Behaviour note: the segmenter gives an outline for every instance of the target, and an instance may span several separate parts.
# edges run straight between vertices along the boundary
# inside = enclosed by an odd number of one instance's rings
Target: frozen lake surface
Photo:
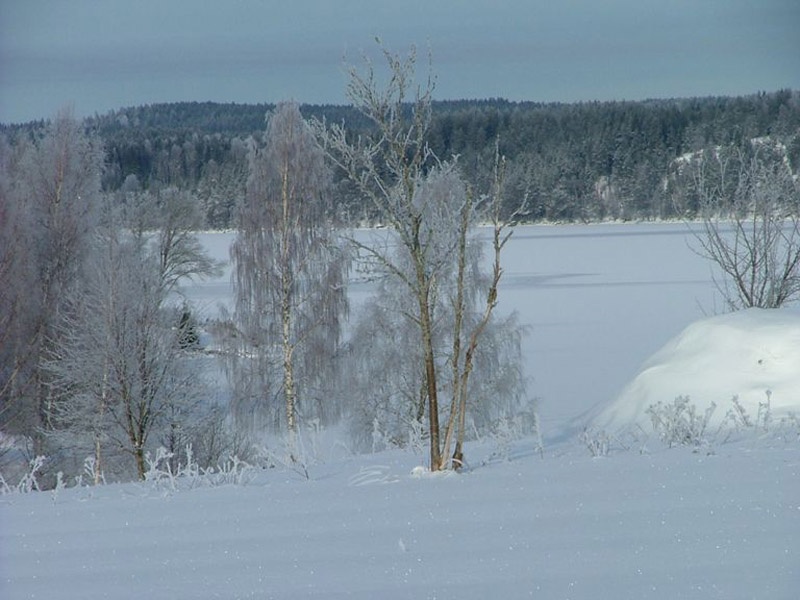
[[[530,395],[537,398],[545,439],[558,440],[584,426],[589,416],[614,399],[650,355],[692,322],[716,311],[715,292],[709,264],[692,250],[693,236],[684,223],[518,226],[502,254],[504,272],[499,297],[498,313],[517,311],[529,332],[523,346]],[[194,284],[186,292],[205,314],[215,314],[219,301],[230,307],[232,294],[229,269],[220,279]],[[234,233],[204,233],[201,240],[219,260],[228,260],[228,249]],[[355,305],[369,294],[369,285],[356,283],[349,290]],[[489,241],[489,229],[481,233]]]

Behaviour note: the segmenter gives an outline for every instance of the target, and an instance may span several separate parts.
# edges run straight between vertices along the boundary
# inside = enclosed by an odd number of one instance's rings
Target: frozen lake
[[[537,226],[519,226],[505,248],[498,312],[517,311],[529,331],[523,345],[527,374],[530,380],[529,393],[538,400],[545,438],[552,441],[583,427],[589,413],[610,402],[636,374],[641,363],[691,322],[720,310],[709,263],[692,251],[693,237],[687,225],[678,223]],[[219,279],[193,284],[185,292],[206,316],[216,314],[219,302],[230,306],[232,295],[229,268]],[[226,260],[234,233],[202,233],[202,241],[217,259]],[[357,283],[350,288],[355,305],[369,294],[368,286]]]
[[[558,434],[571,421],[580,429],[585,423],[584,413],[610,401],[637,372],[642,362],[691,322],[713,312],[716,293],[709,264],[692,250],[693,237],[684,224],[650,224],[646,225],[602,224],[584,226],[524,227],[515,232],[505,257],[505,276],[501,305],[504,309],[517,310],[531,329],[524,348],[532,392],[540,398],[540,412],[547,436]]]

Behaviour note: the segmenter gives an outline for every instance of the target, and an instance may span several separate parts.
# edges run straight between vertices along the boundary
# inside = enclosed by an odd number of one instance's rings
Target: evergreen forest
[[[579,103],[510,102],[502,99],[434,101],[428,142],[434,155],[443,161],[456,157],[466,179],[484,190],[491,177],[497,147],[507,162],[505,203],[525,222],[588,222],[608,220],[646,220],[695,218],[699,207],[694,202],[676,203],[676,178],[681,162],[708,149],[737,148],[752,152],[754,141],[767,141],[778,157],[796,173],[800,164],[800,91],[784,90],[747,96]],[[226,229],[234,226],[235,210],[245,191],[249,147],[262,141],[266,116],[276,108],[272,105],[223,104],[207,102],[185,102],[124,108],[84,120],[85,127],[102,140],[106,156],[102,184],[105,192],[133,189],[156,190],[170,186],[192,193],[201,207],[205,229]],[[302,116],[342,125],[353,138],[372,134],[371,123],[353,107],[328,105],[301,105]],[[337,172],[336,196],[339,215],[350,224],[374,224],[379,219]],[[13,143],[20,136],[35,136],[45,122],[35,122],[22,125],[0,125],[0,131]]]

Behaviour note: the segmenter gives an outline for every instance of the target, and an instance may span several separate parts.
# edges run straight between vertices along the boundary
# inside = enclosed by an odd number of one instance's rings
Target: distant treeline
[[[795,174],[800,166],[800,92],[785,90],[748,96],[570,104],[515,102],[498,99],[471,101],[443,101],[434,103],[429,143],[436,156],[445,160],[457,154],[462,170],[478,191],[489,186],[497,143],[506,160],[506,201],[510,210],[525,201],[524,218],[530,221],[580,221],[676,218],[690,216],[675,207],[668,182],[678,158],[707,148],[751,145],[753,138],[769,138],[780,147]],[[106,191],[115,191],[133,185],[144,188],[172,185],[194,192],[203,206],[208,228],[227,228],[246,182],[249,138],[260,139],[271,104],[251,105],[190,102],[129,107],[86,120],[87,127],[103,139],[107,157],[103,184]],[[370,125],[353,108],[345,106],[303,105],[303,115],[345,124],[355,135],[369,135]],[[370,213],[343,183],[335,187],[343,216],[352,221],[371,219]],[[1,128],[11,137],[33,130],[35,124]]]

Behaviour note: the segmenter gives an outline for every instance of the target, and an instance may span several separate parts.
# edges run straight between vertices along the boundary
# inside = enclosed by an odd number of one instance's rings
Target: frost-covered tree
[[[440,457],[457,469],[463,462],[463,444],[467,427],[485,431],[498,418],[521,410],[525,390],[520,351],[522,330],[513,315],[501,320],[492,315],[496,299],[495,272],[486,273],[486,241],[473,225],[482,212],[471,205],[467,190],[455,165],[446,163],[433,169],[417,189],[424,216],[421,237],[433,274],[431,288],[432,349],[439,397],[447,400],[440,406],[442,439]],[[408,250],[393,242],[392,232],[383,231],[362,242],[361,267],[375,280],[376,290],[358,315],[348,346],[346,384],[352,397],[350,429],[357,444],[363,448],[416,443],[423,432],[429,405],[423,347],[420,343],[418,301],[409,291],[409,279],[414,270]]]
[[[426,140],[430,125],[433,82],[430,75],[422,85],[416,86],[416,54],[413,50],[406,58],[384,50],[389,69],[388,82],[382,87],[372,64],[368,62],[364,72],[351,68],[347,94],[355,106],[373,125],[373,136],[350,140],[343,125],[317,123],[316,131],[332,160],[342,169],[390,230],[390,239],[382,243],[365,243],[353,239],[362,259],[402,288],[400,310],[413,326],[418,350],[404,358],[417,363],[410,382],[421,387],[412,393],[418,400],[411,414],[427,414],[431,470],[437,470],[462,463],[461,448],[451,457],[449,453],[454,437],[462,439],[466,410],[469,379],[481,335],[490,321],[497,299],[497,288],[501,274],[499,255],[506,238],[498,221],[494,237],[495,259],[494,274],[483,284],[466,272],[474,263],[469,259],[471,245],[468,240],[476,222],[476,204],[473,193],[462,181],[454,164],[440,164],[430,150]],[[448,304],[453,318],[448,322],[439,318],[442,304]],[[469,323],[477,305],[485,306],[481,316]],[[493,215],[499,215],[499,197],[495,195]],[[482,300],[477,300],[479,288],[486,292]],[[449,391],[449,407],[441,398]],[[441,347],[442,340],[449,340],[447,350]],[[444,425],[439,424],[443,415],[447,419]]]
[[[328,193],[330,176],[322,150],[296,104],[286,103],[278,106],[269,119],[263,148],[253,148],[250,158],[250,171],[245,198],[238,211],[238,233],[231,250],[234,267],[235,310],[234,325],[236,347],[231,355],[239,416],[252,410],[266,419],[269,425],[285,428],[293,454],[299,417],[330,419],[338,414],[338,407],[328,405],[330,374],[334,355],[337,350],[348,306],[346,288],[349,259],[332,224]]]
[[[40,135],[29,141],[21,140],[4,164],[2,199],[8,220],[2,224],[0,244],[3,248],[3,300],[5,316],[0,387],[0,428],[32,437],[35,453],[44,453],[44,434],[50,427],[49,416],[53,399],[44,365],[48,352],[59,344],[59,323],[67,317],[65,301],[73,289],[80,287],[96,221],[100,194],[100,178],[103,162],[102,150],[98,141],[84,131],[81,123],[66,109],[48,123]]]
[[[95,478],[99,478],[107,453],[117,457],[121,452],[133,458],[136,475],[143,479],[146,469],[145,453],[152,448],[154,435],[173,439],[177,430],[188,431],[197,422],[204,389],[202,376],[193,369],[190,353],[183,343],[184,332],[178,325],[174,296],[179,284],[187,278],[213,275],[217,267],[198,243],[192,228],[197,225],[196,203],[190,197],[169,188],[160,194],[130,193],[123,213],[107,203],[102,226],[96,235],[90,270],[83,287],[70,295],[70,317],[61,325],[60,342],[49,351],[47,367],[55,400],[48,414],[52,424],[51,437],[76,454],[90,445],[94,460]]]

